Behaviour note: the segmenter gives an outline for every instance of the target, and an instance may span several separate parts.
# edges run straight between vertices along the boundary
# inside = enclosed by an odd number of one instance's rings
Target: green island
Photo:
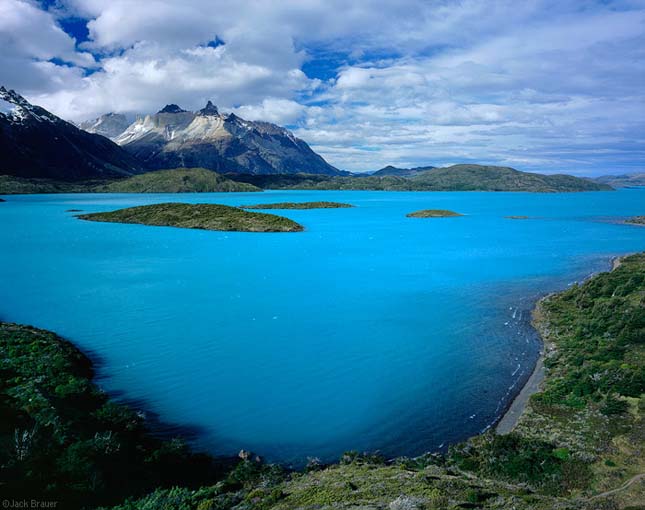
[[[434,209],[426,209],[413,212],[406,214],[406,217],[415,218],[433,218],[456,217],[463,216],[463,214],[457,213],[453,211],[448,210]]]
[[[174,169],[162,170],[149,172],[95,187],[93,192],[118,193],[175,193],[198,192],[258,192],[263,190],[250,184],[233,181],[213,171],[202,168],[178,168]]]
[[[347,208],[351,208],[356,207],[350,204],[326,201],[315,201],[313,202],[287,202],[263,204],[245,205],[240,206],[240,208],[247,209],[292,209],[296,210],[313,209]]]
[[[57,500],[60,508],[107,508],[117,503],[113,510],[335,510],[352,508],[364,510],[451,510],[463,508],[533,510],[642,510],[645,499],[645,426],[645,252],[620,259],[613,271],[596,275],[585,282],[540,300],[533,319],[543,338],[546,376],[540,392],[533,394],[512,432],[498,435],[492,430],[451,447],[447,453],[387,460],[376,454],[346,452],[335,465],[323,465],[313,458],[303,471],[290,471],[243,451],[237,459],[217,459],[191,452],[180,439],[161,439],[149,433],[142,415],[112,401],[92,383],[92,364],[78,349],[51,332],[0,322],[0,476],[2,495]]]
[[[640,225],[645,225],[645,216],[636,216],[631,218],[630,218],[625,221],[626,223]]]
[[[510,216],[505,216],[506,219],[517,220],[526,220],[531,218],[529,216],[521,215],[508,215]]]
[[[248,212],[236,207],[214,204],[162,203],[128,208],[107,212],[93,213],[77,215],[78,219],[93,221],[177,227],[182,228],[224,231],[257,232],[298,232],[303,231],[305,227],[285,217],[264,213]]]

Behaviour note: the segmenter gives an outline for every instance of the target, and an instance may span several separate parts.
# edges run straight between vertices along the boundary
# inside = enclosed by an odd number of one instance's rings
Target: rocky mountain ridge
[[[89,133],[60,118],[41,107],[30,103],[15,91],[0,87],[0,175],[46,178],[65,180],[76,180],[96,178],[111,178],[141,172],[143,165],[128,153],[110,140],[100,135]]]

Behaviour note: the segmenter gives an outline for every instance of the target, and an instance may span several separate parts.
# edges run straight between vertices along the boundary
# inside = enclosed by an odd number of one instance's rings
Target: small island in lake
[[[508,216],[505,216],[506,219],[517,220],[525,220],[529,219],[529,216],[521,215],[512,215]]]
[[[303,226],[290,219],[271,214],[250,212],[245,211],[239,208],[216,204],[162,203],[121,209],[115,211],[77,215],[79,219],[94,221],[178,227],[185,228],[224,231],[257,232],[298,232],[304,230]]]
[[[407,214],[406,217],[417,218],[435,218],[452,217],[456,217],[463,216],[463,214],[448,210],[434,209],[426,209],[413,212]]]
[[[247,205],[239,206],[244,209],[294,209],[298,210],[309,209],[320,209],[343,208],[351,208],[356,207],[350,204],[326,201],[316,201],[314,202],[287,202],[263,204]]]
[[[638,225],[645,225],[645,216],[636,216],[625,220],[626,223]]]

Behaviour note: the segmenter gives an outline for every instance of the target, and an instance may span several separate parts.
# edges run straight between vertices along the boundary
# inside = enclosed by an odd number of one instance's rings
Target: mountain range
[[[137,117],[131,124],[124,114],[110,113],[76,126],[29,102],[14,91],[0,87],[0,177],[0,188],[5,192],[71,191],[94,190],[100,185],[106,190],[126,189],[196,191],[237,188],[236,183],[247,183],[261,188],[298,189],[332,189],[462,191],[592,191],[612,189],[609,184],[620,186],[639,185],[645,176],[607,176],[593,180],[564,175],[546,175],[524,172],[506,167],[474,165],[454,165],[446,168],[424,167],[400,168],[389,165],[369,175],[344,172],[335,168],[287,129],[267,122],[245,120],[232,113],[222,114],[210,100],[199,112],[187,111],[174,104],[167,105],[155,114]],[[108,186],[111,181],[169,168],[177,170],[113,186]],[[179,174],[182,168],[195,169],[189,174]],[[211,175],[209,171],[226,176]]]
[[[161,169],[179,167],[199,167],[221,172],[260,174],[308,173],[313,174],[338,175],[342,173],[328,163],[311,149],[306,142],[294,136],[289,130],[271,123],[245,120],[232,113],[223,115],[210,100],[204,108],[196,112],[187,111],[174,104],[167,105],[156,114],[139,117],[131,124],[125,127],[123,115],[109,114],[83,124],[83,128],[91,132],[105,134],[150,169]]]

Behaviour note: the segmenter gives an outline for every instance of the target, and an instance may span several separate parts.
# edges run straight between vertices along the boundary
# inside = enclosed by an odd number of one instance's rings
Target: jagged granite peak
[[[142,165],[126,151],[105,137],[86,132],[37,105],[33,105],[15,91],[0,87],[0,174],[22,177],[32,177],[68,180],[81,180],[132,174],[141,171]]]
[[[176,104],[168,104],[162,109],[157,113],[183,113],[187,111],[185,110],[184,110]]]
[[[138,119],[114,140],[151,169],[159,169],[179,167],[202,167],[222,173],[276,174],[285,173],[307,173],[337,175],[341,173],[312,150],[304,141],[297,138],[289,130],[271,123],[245,120],[233,113],[221,115],[213,103],[209,101],[204,109],[197,112],[187,112],[174,105],[169,105],[156,114]]]
[[[210,115],[219,115],[219,112],[216,106],[209,100],[204,108],[199,111],[198,114],[201,115],[205,116]]]
[[[94,133],[114,139],[124,132],[129,127],[130,123],[125,115],[120,113],[108,113],[94,119],[85,121],[79,124],[80,128],[90,133]]]

